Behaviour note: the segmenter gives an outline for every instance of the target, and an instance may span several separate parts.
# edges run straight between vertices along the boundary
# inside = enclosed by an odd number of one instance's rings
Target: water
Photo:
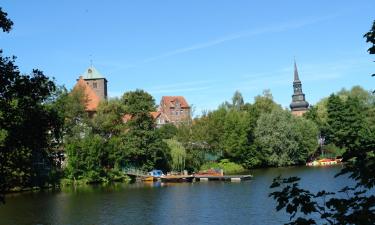
[[[0,224],[127,224],[131,225],[144,224],[180,225],[187,224],[191,225],[202,224],[212,225],[259,224],[282,224],[288,221],[288,216],[283,212],[276,212],[275,208],[276,202],[267,196],[271,192],[269,188],[273,178],[280,174],[287,176],[298,176],[302,177],[301,185],[312,190],[324,189],[333,191],[351,183],[347,178],[332,178],[342,167],[315,168],[299,167],[292,168],[278,168],[253,170],[254,180],[236,183],[224,182],[205,182],[173,184],[164,185],[159,183],[151,184],[136,183],[132,184],[117,184],[106,186],[86,186],[75,189],[69,188],[54,192],[50,191],[31,193],[25,193],[8,196],[6,205],[0,206]]]

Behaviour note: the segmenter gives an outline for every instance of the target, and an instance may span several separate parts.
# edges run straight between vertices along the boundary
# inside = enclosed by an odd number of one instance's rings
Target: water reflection
[[[255,224],[279,224],[287,222],[288,216],[281,212],[275,212],[275,202],[267,196],[270,191],[269,187],[273,178],[280,174],[287,176],[299,176],[303,177],[301,185],[316,190],[324,189],[336,190],[349,183],[348,179],[343,177],[338,179],[333,178],[340,168],[314,168],[301,167],[297,168],[264,169],[251,171],[254,175],[254,180],[237,183],[220,182],[172,183],[140,183],[126,184],[118,183],[107,185],[84,186],[64,188],[60,191],[49,191],[19,194],[8,196],[6,206],[0,206],[0,224],[145,224]]]

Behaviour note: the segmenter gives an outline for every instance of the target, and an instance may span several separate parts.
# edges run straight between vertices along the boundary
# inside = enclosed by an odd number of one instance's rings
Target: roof
[[[132,119],[132,115],[128,114],[125,114],[122,118],[124,122],[126,122]],[[150,114],[153,118],[154,119],[158,118],[160,116],[161,112],[150,112]]]
[[[96,111],[100,101],[100,99],[92,88],[88,85],[87,85],[82,76],[81,76],[74,87],[73,90],[77,90],[79,88],[84,90],[85,97],[87,98],[86,111]]]
[[[95,67],[91,66],[90,67],[86,69],[86,70],[83,74],[83,79],[105,79],[105,78]]]
[[[297,68],[296,61],[294,61],[294,82],[300,82]]]
[[[177,101],[180,103],[180,104],[182,108],[187,108],[191,107],[189,105],[183,96],[163,96],[161,102],[167,106],[168,107],[175,107],[176,100]]]
[[[153,118],[156,119],[158,117],[160,117],[158,116],[162,113],[160,112],[152,112],[150,113]]]

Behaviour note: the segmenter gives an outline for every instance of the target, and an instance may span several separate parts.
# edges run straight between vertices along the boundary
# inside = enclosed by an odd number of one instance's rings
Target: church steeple
[[[290,107],[291,109],[293,114],[296,115],[300,116],[305,112],[307,111],[309,104],[305,99],[305,95],[302,90],[302,84],[299,78],[296,62],[294,60],[294,73],[293,90],[294,92],[292,96],[292,104],[291,102]]]
[[[299,78],[297,67],[295,59],[294,61],[294,82],[300,81]]]

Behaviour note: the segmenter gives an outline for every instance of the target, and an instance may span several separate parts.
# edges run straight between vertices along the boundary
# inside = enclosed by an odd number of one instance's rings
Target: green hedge
[[[202,165],[200,169],[200,170],[217,169],[223,169],[224,173],[227,174],[241,173],[245,171],[246,171],[244,167],[242,165],[231,162],[227,159],[223,159],[219,161],[221,162],[208,162]]]

